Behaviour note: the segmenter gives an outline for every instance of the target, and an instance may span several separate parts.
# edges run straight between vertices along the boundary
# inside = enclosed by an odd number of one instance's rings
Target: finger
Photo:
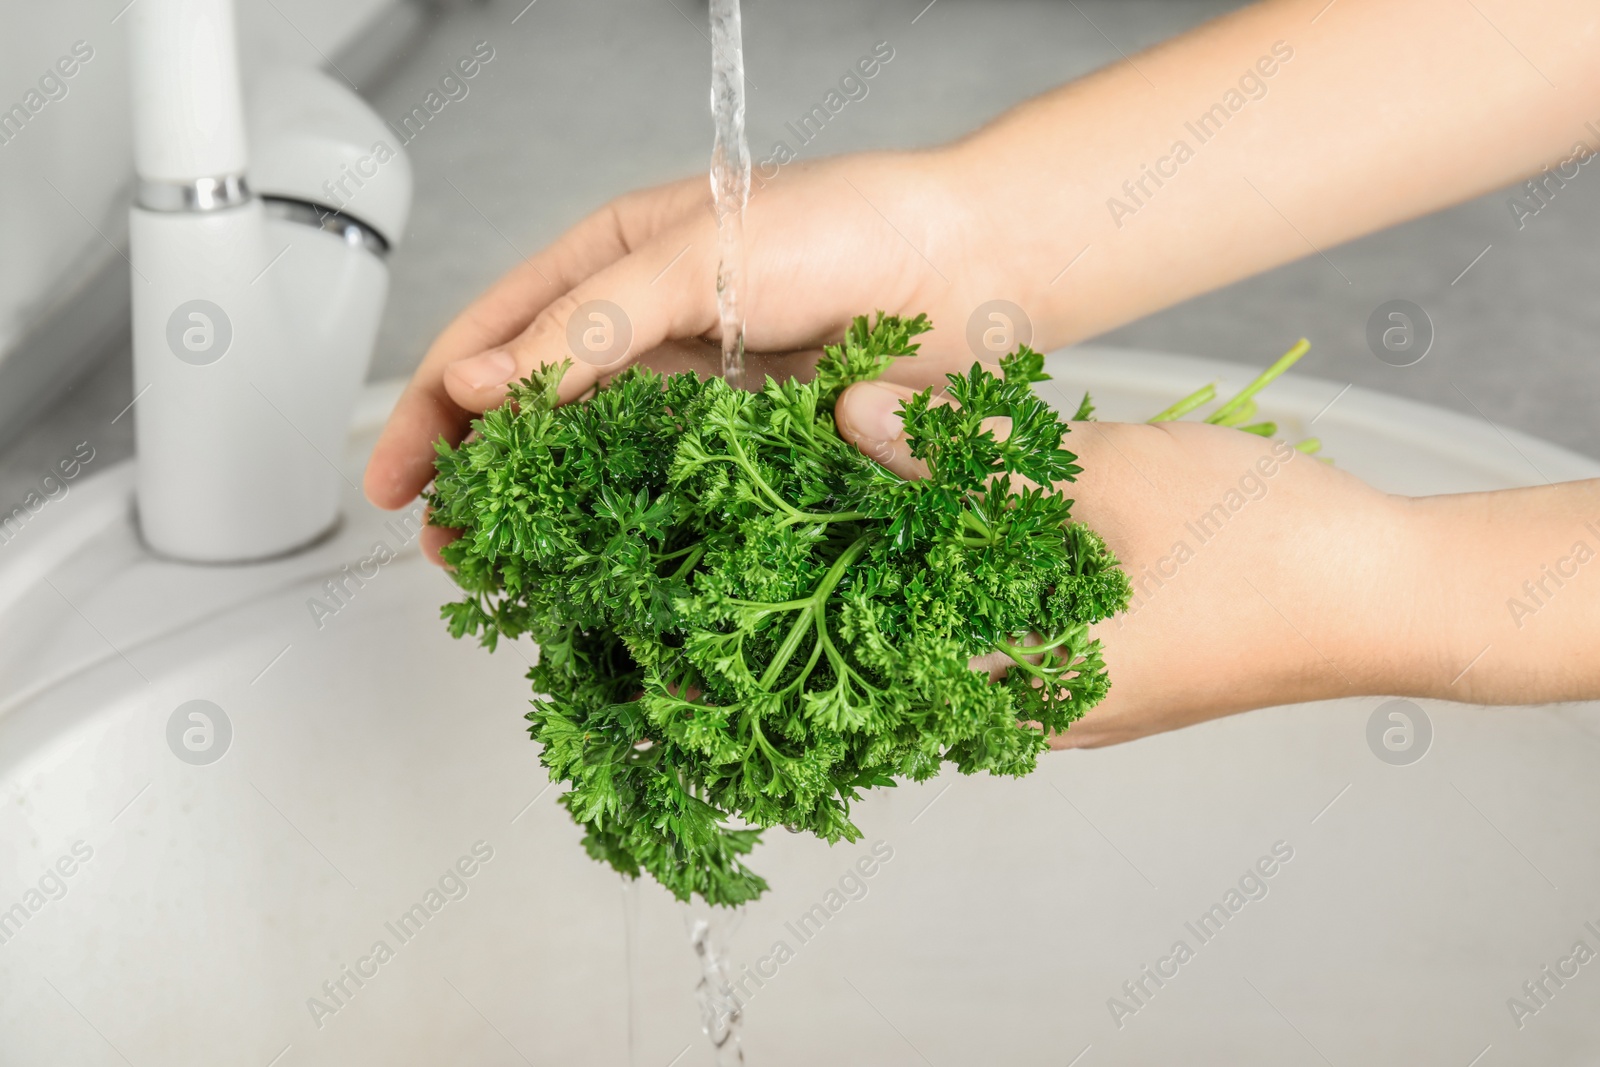
[[[696,221],[677,227],[591,276],[546,306],[520,335],[497,348],[449,366],[443,379],[448,396],[461,407],[481,411],[503,402],[507,385],[542,367],[573,361],[559,388],[562,402],[570,401],[667,341],[706,335],[718,326],[713,281],[716,264],[715,242],[705,232],[706,224]]]
[[[390,416],[369,461],[364,480],[367,497],[376,505],[391,509],[401,507],[414,498],[433,476],[433,443],[441,437],[453,443],[463,438],[474,413],[453,401],[444,389],[443,374],[451,362],[502,343],[520,332],[542,308],[582,276],[626,253],[618,210],[610,206],[580,223],[548,250],[512,269],[455,319],[434,342]]]
[[[907,479],[918,479],[928,476],[925,462],[911,456],[902,421],[901,407],[919,392],[906,385],[880,380],[852,384],[841,395],[835,406],[835,418],[840,434],[882,465]],[[1003,440],[1010,433],[1010,420],[1006,418],[984,419],[981,425]],[[953,403],[948,397],[936,395],[931,402],[935,405],[945,405]],[[999,366],[982,364],[991,373],[1000,374]]]
[[[440,550],[460,536],[461,531],[456,529],[431,526],[427,526],[421,531],[419,543],[423,559],[437,566],[447,567],[440,555]]]
[[[631,193],[614,200],[565,232],[549,247],[507,273],[451,323],[431,347],[426,361],[444,365],[503,344],[518,336],[552,301],[589,277],[649,243],[660,233],[701,212],[706,198],[703,179],[687,179],[667,186]]]
[[[441,437],[456,443],[465,436],[472,415],[453,403],[435,383],[421,383],[415,378],[397,403],[375,445],[365,470],[363,486],[366,497],[375,506],[390,510],[401,508],[416,498],[433,476],[433,443]]]
[[[578,283],[646,243],[651,236],[701,207],[703,181],[696,179],[623,197],[578,223],[551,246],[510,270],[467,308],[436,338],[395,408],[373,452],[365,474],[365,493],[377,507],[400,508],[415,497],[432,477],[433,444],[441,435],[453,444],[461,439],[477,409],[466,408],[452,399],[444,385],[445,370],[455,362],[503,344],[521,334],[543,309]]]
[[[844,390],[835,405],[835,419],[840,435],[855,445],[866,455],[905,479],[915,480],[927,477],[926,463],[911,456],[905,435],[901,409],[916,393],[911,387],[883,381],[857,382]]]

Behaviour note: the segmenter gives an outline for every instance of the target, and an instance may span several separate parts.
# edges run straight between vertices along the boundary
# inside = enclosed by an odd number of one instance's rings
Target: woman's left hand
[[[1408,645],[1385,628],[1417,558],[1408,530],[1408,501],[1382,492],[1279,441],[1202,423],[1131,424],[1076,422],[1063,446],[1077,454],[1084,473],[1062,488],[1075,498],[1074,516],[1104,537],[1130,579],[1135,594],[1127,611],[1094,627],[1113,683],[1107,699],[1052,742],[1057,748],[1106,746],[1256,707],[1397,690],[1396,668],[1436,655],[1424,627]],[[909,454],[896,411],[913,390],[887,382],[854,384],[840,399],[836,412],[840,432],[870,456],[907,478],[927,473]]]

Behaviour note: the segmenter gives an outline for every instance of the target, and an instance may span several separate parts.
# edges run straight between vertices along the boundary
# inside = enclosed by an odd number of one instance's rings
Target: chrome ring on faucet
[[[173,213],[202,213],[238,207],[254,198],[244,174],[229,174],[186,181],[160,181],[140,179],[137,192],[137,204],[148,210]]]
[[[377,230],[361,220],[314,202],[264,194],[262,200],[267,216],[312,227],[333,234],[352,246],[361,247],[380,259],[386,259],[390,248],[389,243]]]

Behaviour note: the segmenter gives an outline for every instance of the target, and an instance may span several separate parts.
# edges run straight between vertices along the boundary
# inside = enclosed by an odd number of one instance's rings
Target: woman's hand
[[[1542,0],[1521,45],[1539,56],[1543,79],[1481,24],[1485,14],[1428,0],[1348,0],[1339,17],[1307,29],[1322,0],[1276,0],[1248,6],[1124,64],[1116,64],[1018,107],[974,135],[937,151],[864,155],[790,166],[753,195],[746,215],[748,348],[755,352],[801,352],[838,339],[852,316],[865,312],[928,313],[942,330],[897,381],[926,383],[978,353],[964,350],[967,319],[985,300],[1008,299],[1030,317],[1034,347],[1050,350],[1296,257],[1484,192],[1567,159],[1600,92],[1600,67],[1589,61],[1600,26],[1584,0]],[[458,441],[472,416],[501,401],[507,381],[572,354],[580,357],[563,384],[566,399],[663,343],[717,337],[715,225],[706,178],[699,177],[617,199],[500,280],[436,339],[375,449],[366,476],[367,495],[379,507],[404,507],[430,480],[433,440]],[[1255,97],[1248,114],[1173,175],[1174,131],[1205,113],[1235,84]],[[577,315],[575,337],[596,330],[598,351],[573,352],[568,339],[578,309],[597,299],[618,307],[627,322]],[[1456,144],[1494,130],[1491,146],[1462,163]],[[1404,100],[1396,122],[1353,121],[1390,110]],[[424,548],[436,548],[445,533],[429,529]],[[1564,85],[1561,102],[1550,103],[1550,84]]]
[[[412,500],[431,479],[434,440],[460,441],[472,417],[503,402],[507,384],[546,364],[575,361],[562,383],[563,399],[572,399],[651,351],[676,342],[720,339],[716,302],[717,230],[706,179],[699,177],[622,197],[574,227],[552,246],[513,269],[457,318],[434,342],[390,419],[366,471],[366,495],[380,507],[397,508]],[[930,152],[855,156],[788,168],[751,198],[745,220],[747,347],[753,352],[795,354],[772,360],[787,373],[806,369],[804,353],[839,339],[852,317],[876,309],[913,315],[923,311],[951,328],[901,371],[903,381],[925,382],[970,359],[962,330],[973,303],[998,294],[970,247],[973,226],[960,178],[946,155]],[[590,301],[606,301],[620,310],[592,319]],[[436,548],[444,532],[429,530],[430,546]],[[752,376],[763,371],[762,357],[752,357]]]
[[[1396,690],[1395,660],[1403,650],[1410,661],[1439,654],[1425,627],[1409,636],[1400,633],[1401,594],[1421,558],[1410,531],[1408,501],[1380,493],[1348,474],[1297,452],[1285,443],[1202,423],[1127,424],[1078,422],[1065,442],[1085,471],[1065,489],[1076,499],[1073,516],[1104,536],[1134,585],[1129,611],[1095,627],[1113,683],[1108,698],[1052,743],[1057,747],[1092,747],[1125,741],[1250,708]],[[836,409],[841,433],[886,466],[908,478],[926,474],[908,452],[895,411],[912,390],[894,384],[860,383],[846,391]]]

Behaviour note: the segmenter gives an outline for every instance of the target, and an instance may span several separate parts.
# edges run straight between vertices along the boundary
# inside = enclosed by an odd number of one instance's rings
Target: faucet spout
[[[129,9],[130,72],[132,81],[135,165],[140,182],[153,187],[147,193],[166,207],[173,206],[173,197],[194,196],[194,208],[224,207],[243,194],[239,186],[248,166],[242,85],[232,0],[144,0]]]
[[[402,153],[382,176],[389,187],[369,200],[380,211],[374,220],[350,218],[326,203],[322,188],[350,154],[365,152],[388,130],[349,89],[311,71],[285,71],[261,77],[247,100],[241,81],[232,0],[142,0],[129,11],[138,196],[131,217],[138,518],[146,545],[164,555],[197,562],[239,562],[281,555],[319,540],[338,520],[344,431],[368,362],[389,280],[385,259],[409,208],[410,172]],[[250,176],[259,169],[271,187],[255,187]]]

